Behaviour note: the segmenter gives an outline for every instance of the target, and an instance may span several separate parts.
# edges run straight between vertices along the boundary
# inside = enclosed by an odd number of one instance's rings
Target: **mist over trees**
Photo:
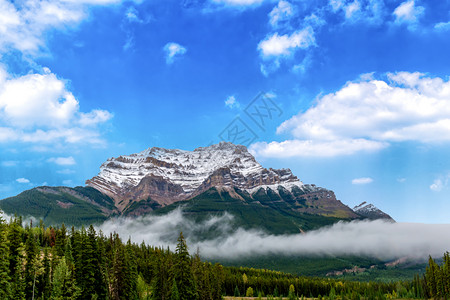
[[[5,300],[40,299],[137,299],[213,300],[221,299],[225,296],[248,296],[275,298],[282,296],[294,299],[309,297],[332,299],[361,299],[418,298],[428,297],[443,298],[449,296],[450,287],[449,254],[444,255],[444,262],[441,267],[431,259],[426,273],[423,277],[417,276],[412,281],[387,283],[346,281],[327,278],[313,278],[288,274],[270,270],[236,267],[227,267],[202,261],[198,252],[191,256],[182,232],[179,236],[175,251],[148,245],[122,241],[118,234],[112,233],[106,236],[101,232],[96,232],[93,226],[67,229],[63,224],[59,227],[46,227],[43,223],[23,225],[21,217],[14,217],[7,222],[0,217],[0,298]]]

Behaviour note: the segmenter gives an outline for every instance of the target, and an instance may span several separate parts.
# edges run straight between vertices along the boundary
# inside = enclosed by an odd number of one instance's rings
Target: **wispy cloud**
[[[275,6],[269,14],[269,23],[272,27],[277,28],[289,20],[294,16],[295,12],[295,8],[291,3],[287,1],[282,0],[278,2],[277,6]]]
[[[187,49],[179,44],[177,43],[171,42],[166,44],[163,48],[164,51],[166,56],[166,64],[170,64],[174,63],[175,59],[184,56],[187,51]]]
[[[363,177],[359,178],[356,178],[351,181],[352,184],[357,185],[361,185],[368,184],[373,182],[373,179],[369,177]]]
[[[75,159],[71,156],[67,157],[53,157],[48,159],[48,162],[51,162],[62,166],[75,165],[76,163]]]
[[[414,0],[410,0],[402,3],[394,10],[393,14],[395,17],[395,23],[399,25],[403,24],[407,25],[409,30],[413,30],[417,29],[419,18],[424,14],[425,8],[421,6],[416,6],[415,2]]]
[[[30,183],[30,180],[25,178],[20,178],[16,179],[16,182],[23,184],[27,184]]]
[[[445,31],[449,31],[450,29],[450,22],[441,22],[436,24],[435,23],[434,28],[435,30],[444,32]]]
[[[89,7],[99,5],[108,5],[120,3],[122,0],[85,0],[45,1],[34,0],[13,2],[4,0],[0,0],[0,52],[9,51],[13,49],[20,51],[26,55],[34,56],[46,50],[45,34],[48,30],[57,29],[64,31],[75,27],[88,17]]]

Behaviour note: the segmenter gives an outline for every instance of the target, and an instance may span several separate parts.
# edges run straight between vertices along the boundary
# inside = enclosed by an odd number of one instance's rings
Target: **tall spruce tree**
[[[192,273],[191,260],[186,242],[181,231],[178,239],[177,243],[174,260],[174,264],[172,272],[177,285],[180,296],[180,300],[192,300],[197,299],[197,296],[194,278]]]
[[[1,210],[0,213],[0,299],[4,299],[6,300],[10,299],[11,292],[10,279],[11,281],[9,270],[9,253],[7,237],[7,229],[4,221],[1,215]]]

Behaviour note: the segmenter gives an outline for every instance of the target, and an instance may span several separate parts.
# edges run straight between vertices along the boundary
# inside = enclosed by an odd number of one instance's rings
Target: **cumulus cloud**
[[[43,74],[34,73],[21,76],[11,76],[0,66],[0,142],[24,142],[37,143],[41,142],[50,143],[60,141],[75,143],[81,141],[93,144],[100,144],[104,143],[96,126],[102,124],[112,118],[112,114],[104,110],[94,110],[88,113],[80,112],[79,102],[67,88],[66,82],[58,77],[46,68]]]
[[[163,48],[164,51],[166,56],[166,63],[168,64],[172,64],[175,60],[175,59],[184,55],[187,51],[187,49],[179,44],[172,42],[166,44]]]
[[[47,161],[50,162],[54,163],[58,165],[65,166],[71,165],[75,165],[76,163],[75,159],[71,156],[67,157],[53,157],[48,159]]]
[[[291,34],[280,35],[276,33],[266,37],[264,40],[259,43],[258,48],[262,57],[267,58],[282,56],[289,56],[295,53],[299,49],[305,49],[314,45],[315,45],[315,40],[313,28],[309,26],[301,30],[296,31]]]
[[[315,45],[315,40],[314,29],[310,26],[306,26],[305,28],[295,31],[290,34],[279,35],[279,32],[267,35],[265,39],[258,44],[258,49],[263,62],[261,65],[261,71],[264,76],[268,76],[268,74],[277,70],[281,65],[280,60],[286,60],[293,59],[294,55],[300,50],[305,50]]]
[[[417,28],[418,20],[424,13],[425,8],[421,6],[416,6],[414,0],[410,0],[402,3],[394,10],[393,14],[395,17],[395,24],[406,24],[410,30],[414,30]]]
[[[16,182],[23,184],[27,184],[30,183],[30,180],[25,178],[20,178],[16,179]]]
[[[360,178],[356,178],[351,181],[352,184],[357,185],[361,185],[368,184],[373,182],[373,179],[369,177],[364,177]]]
[[[388,73],[385,80],[374,79],[369,76],[363,77],[357,81],[348,83],[342,88],[336,92],[319,97],[314,106],[284,122],[277,129],[277,133],[290,133],[295,138],[282,142],[258,143],[251,146],[255,155],[266,156],[331,156],[351,154],[364,150],[369,151],[379,150],[387,147],[394,142],[413,141],[423,143],[441,143],[450,141],[450,82],[437,77],[431,77],[421,73],[398,72],[400,73]]]
[[[107,221],[98,228],[107,234],[111,232],[116,232],[124,238],[130,237],[135,242],[139,243],[143,241],[152,245],[165,247],[169,246],[174,249],[179,232],[183,231],[187,239],[188,245],[193,253],[198,248],[202,256],[209,259],[216,259],[225,258],[230,259],[269,254],[284,255],[303,255],[322,256],[359,255],[374,257],[382,259],[394,259],[402,257],[408,257],[416,259],[427,259],[428,255],[439,257],[450,248],[450,240],[440,238],[450,230],[450,225],[434,225],[403,223],[390,223],[379,220],[375,221],[365,221],[341,222],[328,227],[302,234],[282,235],[271,235],[258,230],[245,230],[234,226],[233,217],[228,214],[212,217],[200,223],[195,223],[184,217],[182,210],[176,210],[164,216],[147,216],[134,219],[120,218]],[[199,235],[213,229],[215,238],[205,240],[198,239]]]

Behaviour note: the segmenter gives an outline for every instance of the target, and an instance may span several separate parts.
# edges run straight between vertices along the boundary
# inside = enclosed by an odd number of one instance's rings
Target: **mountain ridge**
[[[202,218],[202,214],[235,211],[242,215],[241,224],[252,225],[244,220],[246,215],[257,223],[252,211],[246,212],[246,207],[259,212],[268,218],[271,214],[276,215],[279,222],[285,225],[285,232],[301,231],[343,220],[378,218],[376,215],[367,216],[364,211],[353,210],[337,199],[333,191],[300,181],[289,169],[275,169],[262,167],[244,146],[222,142],[208,147],[201,147],[191,151],[153,147],[138,153],[111,158],[101,165],[99,174],[86,181],[86,187],[38,187],[0,201],[0,207],[8,213],[30,214],[35,217],[64,220],[65,215],[71,216],[79,223],[83,222],[83,213],[99,221],[119,215],[134,217],[171,210],[182,205],[187,205],[195,218]],[[282,233],[284,229],[274,226],[276,233]],[[75,212],[80,214],[80,220],[76,219]],[[380,210],[379,217],[385,217]]]

